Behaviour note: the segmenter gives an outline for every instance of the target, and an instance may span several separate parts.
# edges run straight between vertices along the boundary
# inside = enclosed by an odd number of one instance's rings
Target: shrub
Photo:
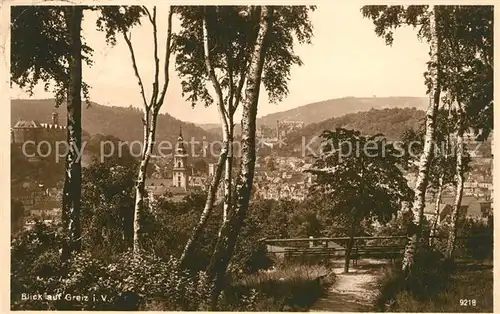
[[[395,312],[453,312],[457,313],[470,312],[493,312],[493,274],[492,269],[468,271],[467,268],[461,268],[457,274],[449,278],[449,283],[446,288],[424,299],[416,298],[411,292],[403,290],[397,293],[391,306],[385,309]],[[464,300],[472,303],[463,304]]]
[[[325,267],[319,266],[306,266],[290,266],[272,271],[262,271],[251,275],[247,275],[232,283],[230,287],[225,290],[221,302],[223,310],[266,311],[303,311],[309,308],[317,299],[323,295],[328,288],[334,281],[334,275],[329,273]]]
[[[435,250],[424,245],[417,253],[414,258],[414,263],[411,271],[411,275],[407,278],[401,269],[401,265],[395,265],[391,268],[387,268],[378,281],[379,293],[374,305],[378,311],[391,310],[407,294],[416,300],[424,300],[429,298],[448,286],[450,277],[453,269],[448,264],[441,261],[441,254]]]
[[[202,273],[191,274],[180,270],[177,259],[163,260],[145,252],[137,257],[128,252],[115,256],[111,263],[107,263],[94,257],[88,252],[82,252],[64,264],[60,259],[60,251],[55,249],[61,241],[60,231],[56,227],[37,224],[33,229],[22,233],[12,241],[11,304],[12,310],[130,310],[147,309],[151,306],[160,306],[165,310],[204,310],[212,287],[207,277]],[[26,300],[27,295],[40,295],[39,300]]]
[[[47,300],[25,300],[30,295],[42,295],[53,292],[58,294],[60,287],[60,279],[66,272],[66,265],[60,259],[60,252],[57,248],[61,247],[62,241],[62,236],[61,229],[57,226],[50,226],[37,221],[32,229],[21,232],[11,240],[11,307],[13,310],[36,309],[50,309],[54,302],[47,302]]]

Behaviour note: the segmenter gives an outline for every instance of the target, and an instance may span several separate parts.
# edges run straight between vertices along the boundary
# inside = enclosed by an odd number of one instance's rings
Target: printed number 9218
[[[476,306],[476,304],[477,304],[475,299],[460,299],[460,306]]]

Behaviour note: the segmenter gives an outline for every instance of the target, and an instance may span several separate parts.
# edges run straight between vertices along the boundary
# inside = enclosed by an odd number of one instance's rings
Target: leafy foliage
[[[133,210],[134,199],[133,190],[135,175],[135,171],[137,162],[133,162],[126,164],[121,163],[119,158],[115,158],[107,160],[103,163],[95,163],[88,168],[84,168],[83,175],[82,198],[82,217],[83,229],[86,230],[84,237],[84,245],[90,248],[97,257],[104,258],[125,250],[132,237]]]
[[[430,163],[429,180],[429,188],[435,190],[439,189],[440,180],[442,180],[443,187],[455,183],[456,161],[456,144],[452,135],[455,128],[456,112],[446,109],[441,109],[437,111],[434,147],[432,159]],[[425,133],[422,125],[419,130],[408,129],[403,133],[401,138],[402,146],[405,152],[405,157],[408,163],[408,170],[414,173],[418,172],[417,164],[423,150]],[[470,156],[466,152],[468,147],[465,147],[465,152],[462,161],[466,172],[470,169],[469,164],[471,160]]]
[[[447,95],[448,101],[457,101],[464,105],[467,120],[464,126],[473,128],[480,139],[486,139],[493,128],[493,84],[493,6],[471,6],[451,5],[449,6],[435,6],[436,12],[437,33],[439,45],[439,81],[440,87]],[[378,36],[385,38],[387,44],[392,44],[393,38],[393,30],[404,25],[408,25],[419,28],[419,37],[429,40],[429,19],[426,13],[428,6],[414,5],[406,6],[368,5],[361,9],[363,16],[372,20],[375,26],[375,31]],[[429,72],[424,73],[426,84],[430,85]]]
[[[493,6],[443,6],[439,16],[442,21],[442,27],[439,33],[441,40],[440,67],[440,77],[442,88],[447,94],[449,103],[455,101],[464,109],[457,108],[458,114],[464,111],[465,120],[461,128],[472,128],[482,141],[488,137],[493,127]]]
[[[140,6],[97,6],[92,8],[98,11],[99,15],[96,23],[97,29],[106,33],[106,42],[112,46],[116,45],[116,36],[117,32],[126,31],[133,27],[141,25],[141,19],[146,13],[144,7]]]
[[[21,229],[24,224],[25,210],[23,205],[22,202],[12,199],[11,200],[11,229],[11,233],[15,233]]]
[[[367,5],[362,8],[361,11],[364,17],[372,19],[375,26],[375,32],[379,37],[383,37],[387,45],[392,45],[394,39],[393,36],[394,35],[393,30],[405,24],[410,25],[416,28],[419,27],[418,34],[420,38],[425,38],[428,34],[428,18],[424,14],[427,9],[427,6],[422,6],[412,5],[408,6],[398,5],[393,6],[381,5]]]
[[[332,213],[336,212],[358,217],[358,222],[364,218],[370,220],[375,219],[383,223],[387,222],[400,207],[401,201],[411,201],[413,191],[409,188],[401,170],[403,161],[395,147],[379,136],[364,137],[357,131],[338,128],[334,131],[325,131],[322,136],[323,140],[323,146],[320,156],[316,158],[312,170],[307,170],[317,176],[315,184],[312,189],[312,193],[318,193],[326,195],[332,199],[333,203]]]
[[[33,256],[25,253],[32,248],[43,248],[46,250],[35,259],[27,260],[30,264],[20,262],[15,266],[24,266],[23,272],[14,268],[13,279],[13,285],[11,291],[13,303],[12,309],[48,310],[131,310],[146,309],[154,303],[160,303],[163,309],[174,310],[204,310],[203,303],[207,300],[210,283],[202,273],[193,275],[180,270],[177,261],[173,258],[162,260],[150,255],[135,257],[129,252],[118,255],[110,263],[106,263],[86,252],[80,253],[66,263],[61,263],[57,254],[50,250],[51,246],[40,230],[41,226],[37,226],[38,230],[25,233],[22,241],[13,242],[13,258],[28,257]],[[21,298],[21,293],[40,294],[44,296],[41,301],[33,302],[27,302]],[[35,247],[26,242],[29,238],[31,242],[40,243]],[[48,299],[47,294],[56,297],[52,300]]]
[[[235,94],[239,82],[244,79],[256,34],[255,30],[259,24],[259,14],[240,15],[240,11],[248,9],[243,6],[220,6],[214,7],[190,6],[188,7],[176,7],[176,12],[181,20],[181,31],[174,36],[176,55],[176,68],[182,80],[183,95],[194,105],[199,102],[205,105],[210,105],[213,101],[206,84],[208,76],[204,62],[202,22],[203,16],[207,14],[207,24],[208,32],[212,37],[208,38],[212,58],[211,62],[215,70],[221,73],[221,87],[227,91],[226,100],[242,96]],[[262,80],[271,102],[280,102],[288,93],[287,85],[290,78],[290,70],[293,65],[302,65],[301,59],[294,53],[293,46],[295,41],[301,44],[310,43],[314,32],[308,15],[316,8],[312,6],[277,6],[275,10],[275,19],[273,23],[272,31],[268,37],[268,50],[265,61]]]
[[[303,128],[290,132],[286,137],[286,146],[280,149],[280,154],[285,154],[294,151],[302,152],[300,148],[304,146],[303,142],[304,138],[314,152],[318,152],[321,145],[319,136],[325,129],[332,130],[339,128],[352,129],[360,131],[362,135],[369,136],[379,134],[383,134],[389,141],[399,141],[407,129],[418,130],[421,126],[426,113],[415,108],[397,108],[373,109],[348,114],[338,117],[332,118],[316,123],[308,124]]]
[[[11,84],[15,83],[32,94],[34,87],[41,82],[47,92],[52,86],[52,91],[56,96],[56,104],[60,105],[66,98],[67,83],[70,79],[68,70],[69,56],[71,49],[66,12],[68,7],[60,6],[13,6],[11,12]],[[93,52],[92,48],[82,42],[82,60],[92,66],[91,56]],[[89,86],[83,82],[82,87],[84,96],[88,99]]]

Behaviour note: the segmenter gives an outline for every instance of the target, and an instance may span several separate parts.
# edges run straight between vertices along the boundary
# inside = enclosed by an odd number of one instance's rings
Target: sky
[[[425,96],[425,88],[423,76],[428,58],[428,45],[418,40],[415,30],[410,27],[404,27],[396,30],[393,46],[386,46],[383,39],[375,35],[373,22],[361,16],[359,4],[347,2],[333,2],[322,4],[310,15],[314,30],[314,37],[311,45],[296,46],[295,50],[304,62],[304,66],[292,68],[288,97],[278,104],[270,104],[262,88],[259,102],[258,117],[319,101],[342,97]],[[104,105],[143,107],[137,81],[133,71],[129,51],[123,39],[119,37],[117,45],[113,47],[106,45],[104,33],[96,31],[96,12],[86,11],[82,27],[83,35],[87,44],[94,49],[93,66],[83,68],[83,79],[91,86],[90,100]],[[165,102],[161,111],[181,120],[196,123],[218,123],[217,108],[200,106],[193,107],[182,97],[180,81],[172,65],[169,72],[171,77]],[[146,90],[147,100],[150,94],[154,66],[153,62],[152,27],[145,19],[143,24],[132,30],[132,42],[134,46],[138,65]],[[169,8],[158,6],[160,58],[163,59],[166,25],[166,13]],[[11,92],[11,98],[53,98],[52,94],[43,91],[42,86],[38,86],[32,97],[15,87]],[[173,31],[178,30],[178,22],[174,21]],[[239,120],[238,114],[235,120]]]

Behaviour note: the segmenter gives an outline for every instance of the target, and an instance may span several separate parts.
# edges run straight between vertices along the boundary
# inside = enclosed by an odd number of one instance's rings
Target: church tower
[[[180,131],[178,139],[175,149],[174,157],[173,162],[174,160],[173,171],[173,187],[180,187],[187,191],[188,189],[189,175],[187,169],[187,159],[188,155],[185,149],[184,144],[184,140],[182,136],[182,130]]]

